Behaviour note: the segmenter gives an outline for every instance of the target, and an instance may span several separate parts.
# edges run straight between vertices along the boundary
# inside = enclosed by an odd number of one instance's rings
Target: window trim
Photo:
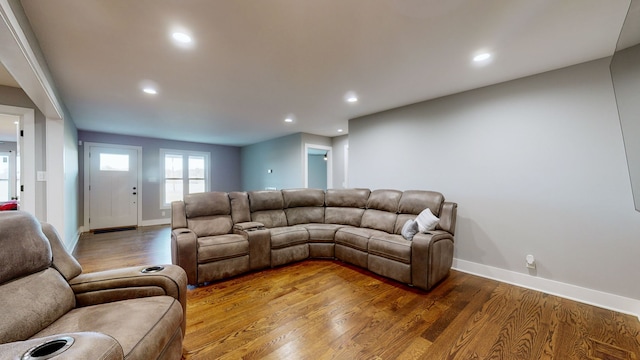
[[[159,160],[160,166],[159,170],[160,174],[159,188],[160,198],[160,209],[170,209],[171,205],[165,201],[165,180],[178,179],[180,178],[165,178],[165,160],[167,155],[181,156],[183,160],[183,175],[181,179],[183,182],[183,197],[188,194],[189,184],[189,172],[188,161],[190,156],[200,156],[204,157],[204,162],[205,168],[204,173],[205,191],[209,192],[211,187],[210,180],[210,152],[194,151],[187,150],[165,149],[161,148],[159,152]],[[194,179],[203,180],[200,178],[192,178]]]

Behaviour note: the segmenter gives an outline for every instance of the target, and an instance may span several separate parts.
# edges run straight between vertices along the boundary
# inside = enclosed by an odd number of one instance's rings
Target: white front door
[[[138,183],[138,153],[136,149],[102,146],[90,146],[89,153],[89,201],[90,205],[89,220],[90,230],[97,229],[136,226],[138,222],[138,198],[139,194]]]

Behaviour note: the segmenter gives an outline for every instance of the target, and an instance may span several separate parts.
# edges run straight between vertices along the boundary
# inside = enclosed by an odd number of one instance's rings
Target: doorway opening
[[[332,147],[330,146],[310,144],[305,144],[304,159],[304,166],[303,166],[305,174],[304,179],[304,188],[314,188],[326,190],[333,187],[332,174]]]
[[[0,204],[4,204],[11,205],[10,202],[16,205],[16,210],[19,198],[20,188],[19,183],[20,174],[19,165],[20,157],[18,153],[19,117],[14,115],[0,114]]]
[[[0,105],[0,154],[0,199],[0,203],[15,203],[15,207],[33,214],[37,216],[36,209],[35,192],[36,188],[35,155],[35,111],[31,109],[4,105]]]

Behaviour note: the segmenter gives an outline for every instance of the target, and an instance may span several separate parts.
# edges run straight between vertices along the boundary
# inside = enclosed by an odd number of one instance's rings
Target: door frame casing
[[[83,142],[83,171],[84,177],[83,182],[84,212],[83,231],[88,231],[90,228],[89,218],[90,220],[90,198],[89,194],[90,176],[90,147],[102,147],[131,150],[135,150],[137,154],[137,178],[138,200],[136,204],[137,206],[137,226],[141,226],[142,220],[142,201],[141,201],[143,192],[142,185],[142,146],[135,146],[89,142]]]

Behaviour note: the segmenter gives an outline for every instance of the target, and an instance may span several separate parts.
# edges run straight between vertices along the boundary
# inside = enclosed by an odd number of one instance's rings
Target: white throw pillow
[[[416,222],[418,223],[418,228],[420,232],[424,232],[434,230],[439,221],[439,218],[432,214],[429,208],[425,208],[416,218]]]
[[[413,237],[418,231],[418,225],[416,221],[410,219],[405,222],[405,223],[402,229],[401,233],[403,237],[407,240],[412,241]]]

